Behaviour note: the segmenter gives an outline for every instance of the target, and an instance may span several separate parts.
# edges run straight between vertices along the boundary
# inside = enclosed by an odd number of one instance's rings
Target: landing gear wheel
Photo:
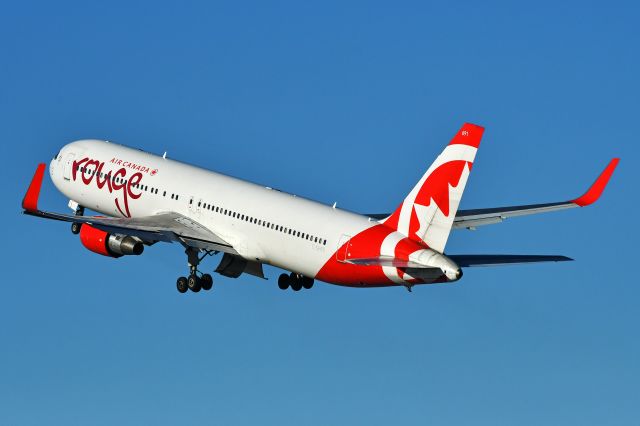
[[[76,235],[79,234],[82,224],[80,223],[73,222],[71,225],[71,232]]]
[[[290,284],[290,279],[288,275],[283,273],[283,274],[280,275],[278,279],[278,287],[282,290],[287,290]]]
[[[302,286],[305,289],[310,289],[313,287],[314,281],[314,280],[308,277],[305,276],[301,278]]]
[[[188,288],[187,278],[183,277],[179,277],[177,280],[177,289],[180,293],[184,293],[187,292]]]
[[[188,286],[188,288],[192,290],[194,292],[199,292],[201,288],[202,288],[200,279],[195,274],[191,274],[188,278],[187,282]]]
[[[297,292],[298,291],[302,289],[302,284],[301,280],[297,275],[292,273],[290,276],[290,285],[292,290]]]
[[[200,279],[202,289],[206,291],[211,290],[213,283],[213,279],[211,275],[204,273]]]

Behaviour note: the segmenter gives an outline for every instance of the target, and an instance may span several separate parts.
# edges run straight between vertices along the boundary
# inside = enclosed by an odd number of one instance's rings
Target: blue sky
[[[307,424],[612,425],[637,423],[640,403],[640,353],[635,213],[638,209],[637,133],[639,86],[637,5],[630,2],[537,2],[524,5],[511,2],[236,2],[169,3],[112,1],[94,5],[87,2],[10,2],[0,15],[2,177],[5,275],[0,296],[0,424]],[[269,282],[246,276],[236,280],[216,276],[212,293],[179,295],[174,280],[186,271],[186,260],[179,245],[155,245],[140,258],[106,259],[86,251],[66,226],[20,215],[20,201],[38,161],[48,161],[64,143],[80,138],[109,139],[244,178],[357,211],[387,211],[395,207],[465,120],[487,127],[462,204],[462,209],[562,200],[579,196],[614,155],[623,159],[602,199],[593,207],[510,221],[473,232],[455,232],[448,245],[449,253],[508,253],[563,254],[577,259],[574,263],[467,270],[461,283],[419,287],[411,294],[399,288],[363,290],[317,284],[311,292],[281,292],[276,285],[277,270],[268,267]],[[46,179],[40,205],[65,212],[66,201]],[[218,259],[204,264],[211,271]]]

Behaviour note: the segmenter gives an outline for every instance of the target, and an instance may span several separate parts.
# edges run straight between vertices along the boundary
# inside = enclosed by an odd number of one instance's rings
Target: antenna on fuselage
[[[162,157],[164,159],[166,159],[167,152],[165,151]]]

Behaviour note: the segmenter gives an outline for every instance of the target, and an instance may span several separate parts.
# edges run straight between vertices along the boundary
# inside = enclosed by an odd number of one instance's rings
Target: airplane
[[[263,265],[271,265],[286,270],[278,277],[278,288],[296,291],[312,288],[315,280],[342,286],[367,288],[372,287],[403,286],[410,291],[415,284],[455,283],[463,276],[462,268],[542,262],[557,262],[574,260],[564,256],[548,255],[459,255],[444,253],[451,229],[471,229],[501,222],[506,218],[587,206],[599,198],[620,160],[613,158],[591,187],[579,198],[562,202],[467,210],[458,209],[484,130],[480,125],[465,123],[394,212],[387,214],[359,214],[208,170],[129,147],[101,140],[81,140],[66,144],[49,163],[49,175],[56,188],[68,198],[72,215],[39,210],[38,204],[46,163],[39,164],[22,202],[23,214],[71,223],[71,230],[87,250],[111,258],[142,254],[145,247],[161,242],[180,243],[187,255],[189,274],[178,278],[176,284],[178,292],[210,290],[213,284],[212,275],[198,269],[205,257],[223,253],[215,273],[234,278],[247,273],[264,279]],[[85,209],[93,210],[100,215],[85,216]]]

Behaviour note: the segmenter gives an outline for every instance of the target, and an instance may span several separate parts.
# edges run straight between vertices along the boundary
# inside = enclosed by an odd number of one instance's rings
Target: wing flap
[[[526,205],[491,208],[467,210],[460,210],[454,221],[453,228],[469,228],[502,222],[505,218],[544,213],[578,207],[578,205],[572,202],[559,202],[553,203]]]

